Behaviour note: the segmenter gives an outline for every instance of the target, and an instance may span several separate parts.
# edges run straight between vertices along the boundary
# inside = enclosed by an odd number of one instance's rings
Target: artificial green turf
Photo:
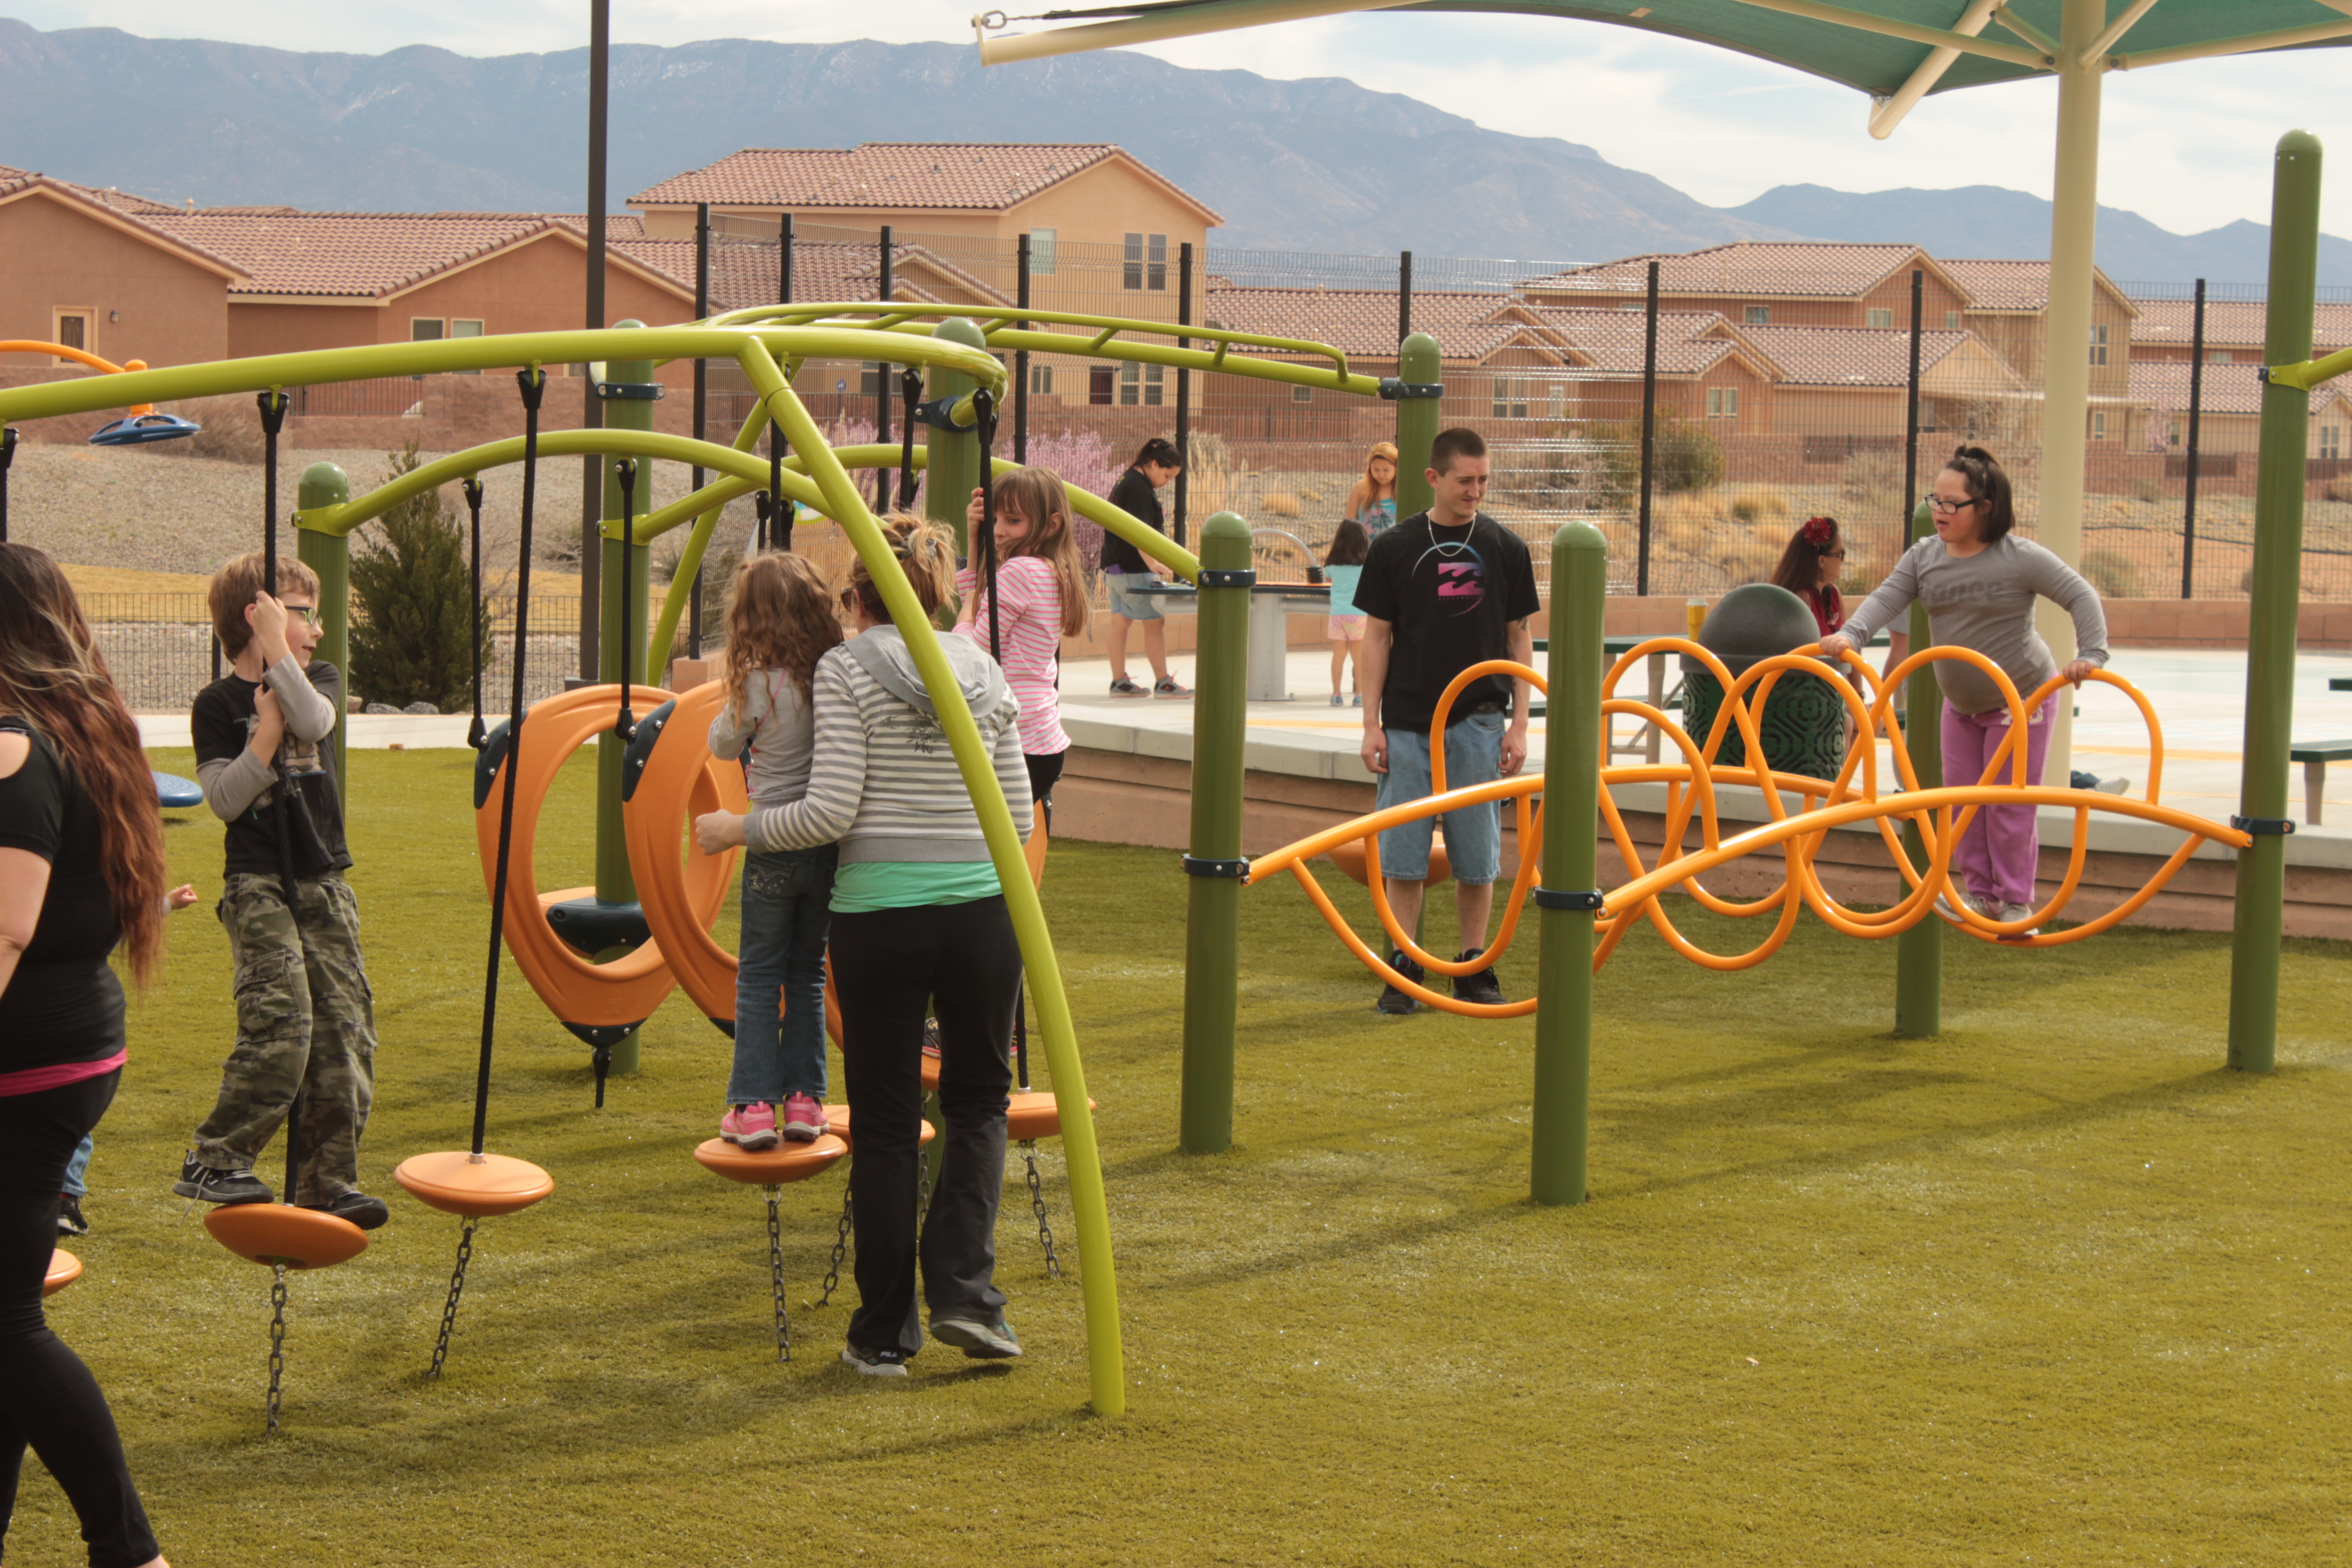
[[[462,752],[352,752],[353,846],[383,1047],[362,1172],[395,1214],[361,1260],[293,1281],[284,1435],[261,1436],[268,1275],[215,1247],[166,1190],[229,1038],[226,944],[199,910],[178,918],[168,974],[133,1014],[131,1068],[98,1141],[84,1279],[51,1307],[110,1392],[163,1546],[178,1563],[709,1563],[759,1556],[929,1563],[2316,1563],[2347,1556],[2345,1289],[2347,948],[2291,943],[2277,1073],[2259,1079],[2223,1069],[2227,939],[2131,930],[2047,952],[1951,943],[1941,1040],[1891,1039],[1893,945],[1838,939],[1809,918],[1771,963],[1742,975],[1702,973],[1638,934],[1601,979],[1590,1205],[1541,1210],[1526,1202],[1530,1024],[1375,1016],[1372,986],[1286,881],[1246,892],[1236,1151],[1213,1159],[1175,1153],[1183,884],[1171,854],[1059,842],[1045,885],[1103,1136],[1131,1394],[1125,1419],[1089,1417],[1077,1287],[1045,1279],[1014,1170],[998,1246],[1026,1360],[986,1367],[929,1347],[896,1387],[836,1365],[844,1306],[809,1311],[831,1240],[838,1173],[785,1193],[796,1361],[774,1363],[760,1200],[688,1158],[720,1110],[728,1047],[680,996],[647,1028],[644,1071],[592,1111],[586,1055],[508,969],[491,1144],[549,1167],[554,1198],[482,1229],[447,1377],[423,1380],[458,1228],[393,1188],[397,1160],[467,1142],[486,920]],[[12,1565],[79,1563],[69,1510],[35,1472],[11,1532]],[[587,880],[585,769],[571,768],[541,832],[543,885]],[[172,830],[175,874],[217,888],[219,830],[198,814]],[[1045,1162],[1063,1257],[1075,1259],[1058,1148]],[[1527,949],[1502,965],[1515,994],[1533,971]],[[1697,917],[1720,947],[1754,937]]]

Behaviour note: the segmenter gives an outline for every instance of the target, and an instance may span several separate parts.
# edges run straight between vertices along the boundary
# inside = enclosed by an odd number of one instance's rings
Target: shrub
[[[194,436],[154,444],[143,449],[162,455],[214,458],[250,465],[262,465],[266,456],[266,438],[254,396],[241,395],[218,396],[159,406],[160,411],[195,420],[203,428]]]
[[[1725,509],[1731,517],[1743,522],[1752,523],[1775,521],[1790,516],[1790,503],[1777,491],[1766,489],[1752,488],[1741,491],[1732,497]]]
[[[1260,509],[1265,515],[1287,519],[1301,516],[1303,510],[1302,503],[1297,496],[1285,491],[1272,491],[1261,497]]]
[[[2132,488],[2134,500],[2145,504],[2153,504],[2163,500],[2163,486],[2160,480],[2151,476],[2136,479]]]
[[[2081,574],[2105,598],[2135,598],[2140,595],[2140,571],[2137,565],[2119,552],[2109,550],[2095,550],[2084,552],[2081,563]]]
[[[1663,495],[1704,491],[1719,484],[1724,475],[1725,462],[1719,447],[1703,426],[1690,424],[1671,411],[1660,410],[1654,430],[1654,493]],[[1592,434],[1601,446],[1593,474],[1598,498],[1605,507],[1638,506],[1641,477],[1641,424],[1637,418],[1621,425],[1595,427]]]
[[[488,621],[473,602],[463,532],[441,491],[433,489],[401,502],[362,531],[362,546],[352,557],[351,685],[371,700],[404,707],[417,701],[430,702],[442,711],[453,711],[467,703],[474,659],[488,654]],[[411,440],[399,454],[388,454],[387,483],[420,467],[417,444]]]

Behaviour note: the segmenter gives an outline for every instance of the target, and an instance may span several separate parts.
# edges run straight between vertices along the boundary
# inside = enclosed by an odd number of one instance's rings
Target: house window
[[[1154,234],[1148,237],[1147,289],[1156,291],[1166,291],[1168,279],[1168,241],[1165,234]]]
[[[1109,405],[1115,402],[1116,368],[1107,365],[1089,367],[1088,402],[1090,405]]]
[[[1867,328],[1890,329],[1894,326],[1894,313],[1892,308],[1871,308],[1865,313]]]
[[[1948,331],[1959,330],[1962,325],[1962,316],[1959,310],[1946,310],[1944,317],[1944,328]]]
[[[2109,363],[2110,327],[2105,324],[2095,324],[2090,330],[2089,363],[2094,366],[2104,366]]]
[[[859,395],[869,398],[877,398],[882,395],[883,375],[879,370],[869,368],[860,371]]]
[[[1030,269],[1033,276],[1051,275],[1056,271],[1057,228],[1038,228],[1030,230]]]
[[[1034,395],[1053,395],[1054,385],[1053,367],[1038,365],[1031,368],[1029,391]]]
[[[1738,411],[1738,389],[1735,387],[1709,388],[1707,395],[1707,411],[1709,418],[1727,418],[1737,419]]]
[[[2342,456],[2342,433],[2340,429],[2333,426],[2321,428],[2318,433],[2318,457],[2324,459],[2339,459]]]
[[[2092,411],[2089,416],[2090,425],[2089,437],[2092,441],[2104,441],[2107,436],[2107,416],[2104,411]]]
[[[2167,443],[2168,447],[2178,447],[2180,443],[2180,425],[2178,419],[2168,420],[2167,430]]]
[[[1549,390],[1549,417],[1555,421],[1565,419],[1567,413],[1567,387],[1565,384],[1553,383]]]
[[[86,353],[92,352],[90,328],[95,313],[93,310],[58,310],[54,314],[55,342],[61,346],[80,350]],[[56,363],[75,363],[58,359]]]
[[[1126,233],[1124,237],[1124,252],[1122,289],[1131,290],[1139,290],[1143,289],[1145,247],[1146,236],[1140,233]]]
[[[1507,378],[1496,378],[1493,384],[1491,402],[1491,416],[1495,418],[1524,419],[1529,416],[1528,386],[1525,381]]]
[[[453,319],[450,322],[449,336],[453,339],[478,338],[485,335],[485,321],[478,319]],[[478,376],[483,373],[478,368],[454,373],[460,374]]]
[[[2227,350],[2208,350],[2205,362],[2211,364],[2226,364],[2233,363],[2233,353]]]
[[[411,321],[411,342],[436,342],[444,340],[448,335],[446,321],[442,319],[415,318]]]
[[[1763,325],[1769,324],[1770,317],[1770,310],[1769,306],[1751,305],[1745,308],[1743,318],[1745,325]]]
[[[1164,367],[1127,363],[1118,367],[1118,401],[1120,405],[1160,405],[1163,402],[1164,382]]]
[[[1292,401],[1298,404],[1311,404],[1313,400],[1313,387],[1294,384],[1291,390]]]

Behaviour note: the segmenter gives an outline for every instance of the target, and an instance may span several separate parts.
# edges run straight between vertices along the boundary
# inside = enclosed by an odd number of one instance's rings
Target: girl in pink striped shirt
[[[962,607],[954,630],[994,653],[1020,705],[1018,726],[1035,803],[1046,809],[1071,742],[1059,722],[1057,681],[1059,638],[1085,634],[1090,610],[1069,521],[1065,485],[1051,469],[1032,466],[1006,470],[994,480],[995,606],[992,616],[986,586],[980,582],[977,532],[984,524],[982,493],[975,489],[967,510],[968,531],[973,538],[972,563],[960,572],[956,584]]]

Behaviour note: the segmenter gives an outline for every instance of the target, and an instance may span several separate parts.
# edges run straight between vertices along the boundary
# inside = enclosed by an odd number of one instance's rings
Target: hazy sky
[[[1175,41],[1147,51],[1188,67],[1246,68],[1281,79],[1341,75],[1370,88],[1404,93],[1498,131],[1576,141],[1717,205],[1738,205],[1780,183],[1812,183],[1852,191],[1992,184],[2049,195],[2055,91],[2046,81],[1974,89],[1927,100],[1888,142],[1867,136],[1864,96],[1771,64],[1609,26],[1504,16],[1370,14]],[[2267,221],[2270,152],[2284,130],[2307,128],[2352,156],[2352,96],[2341,85],[2352,55],[2321,49],[2108,74],[2100,198],[2183,233],[2242,218]],[[180,0],[16,0],[9,13],[40,29],[108,25],[149,37],[193,36],[300,49],[375,53],[423,42],[476,57],[576,47],[586,42],[586,0],[383,0],[355,11],[274,0],[213,0],[194,10]],[[790,0],[753,7],[728,0],[614,0],[615,40],[663,44],[739,37],[810,43],[861,37],[971,42],[970,0],[870,0],[856,8]],[[2348,222],[2332,205],[2326,226],[2340,233]]]

